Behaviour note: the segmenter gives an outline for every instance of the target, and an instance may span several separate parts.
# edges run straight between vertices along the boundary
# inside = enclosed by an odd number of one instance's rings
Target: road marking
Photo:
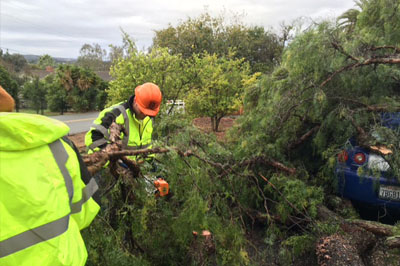
[[[67,123],[80,122],[85,121],[94,120],[97,118],[86,118],[84,119],[71,120],[63,121],[61,122]]]

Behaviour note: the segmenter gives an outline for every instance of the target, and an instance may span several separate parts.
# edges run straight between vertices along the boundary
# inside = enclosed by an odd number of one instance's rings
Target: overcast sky
[[[261,26],[278,30],[281,22],[289,23],[300,17],[306,17],[318,21],[324,18],[335,18],[347,10],[355,6],[354,1],[349,0],[191,0],[45,0],[0,0],[0,46],[5,52],[8,48],[9,53],[32,54],[41,55],[48,54],[54,57],[64,57],[75,58],[79,56],[79,51],[83,44],[99,43],[105,50],[111,44],[120,46],[122,42],[120,27],[127,32],[136,43],[137,47],[142,50],[150,46],[154,35],[154,30],[159,30],[167,27],[169,23],[175,26],[189,17],[194,18],[203,13],[207,10],[213,16],[223,13],[228,17],[232,14],[243,14],[243,22],[250,26]]]

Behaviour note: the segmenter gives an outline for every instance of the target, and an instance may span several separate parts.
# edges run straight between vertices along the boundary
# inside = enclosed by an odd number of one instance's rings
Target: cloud
[[[0,0],[0,48],[24,54],[48,54],[59,57],[77,57],[83,44],[99,43],[103,48],[107,48],[109,44],[121,45],[122,39],[121,28],[133,38],[139,48],[146,48],[151,45],[155,30],[159,30],[167,27],[169,23],[174,26],[190,17],[195,17],[207,11],[212,15],[218,15],[224,12],[228,14],[240,14],[243,18],[243,22],[252,25],[277,28],[282,21],[289,23],[299,17],[311,17],[315,19],[337,16],[355,5],[347,0],[330,1],[326,0],[221,0],[217,1],[213,0],[149,0],[145,1],[131,0],[60,0],[56,1],[40,0]]]

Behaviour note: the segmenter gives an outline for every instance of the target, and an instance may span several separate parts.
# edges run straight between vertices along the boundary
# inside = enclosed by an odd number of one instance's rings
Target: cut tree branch
[[[327,97],[332,100],[337,100],[341,102],[348,102],[348,103],[361,106],[361,107],[355,109],[358,110],[365,110],[371,112],[387,112],[395,110],[397,111],[400,110],[400,107],[395,107],[386,105],[369,105],[353,99],[350,99],[342,97]]]
[[[92,154],[87,155],[83,155],[83,160],[87,166],[89,171],[92,175],[99,171],[107,162],[111,159],[115,160],[120,159],[125,156],[133,156],[149,154],[166,153],[170,151],[169,149],[156,147],[151,149],[144,149],[132,151],[133,150],[127,150],[115,151],[107,153],[102,151],[96,152]]]
[[[347,57],[357,62],[359,61],[359,59],[353,56],[346,52],[342,46],[336,42],[331,42],[332,46],[338,51],[343,54]]]
[[[400,53],[400,48],[394,46],[384,45],[386,46],[381,46],[371,47],[370,50],[373,51],[385,49],[391,49],[395,51],[395,53]]]
[[[310,130],[299,138],[299,139],[292,143],[288,146],[288,150],[295,148],[303,143],[316,132],[319,130],[320,126],[321,125],[317,125]]]
[[[295,168],[291,168],[281,163],[271,159],[266,158],[262,156],[259,156],[252,159],[243,161],[240,165],[243,166],[252,165],[257,163],[266,164],[283,171],[289,173],[290,175],[294,175],[296,174],[296,170]]]
[[[364,61],[360,62],[353,63],[343,67],[331,74],[326,80],[322,82],[320,86],[321,88],[323,87],[337,75],[345,71],[352,69],[369,65],[378,64],[400,64],[400,58],[371,58]]]

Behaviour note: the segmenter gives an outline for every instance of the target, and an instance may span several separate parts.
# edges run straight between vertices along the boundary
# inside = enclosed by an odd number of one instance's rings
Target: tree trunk
[[[382,224],[376,222],[361,220],[345,220],[335,213],[324,206],[318,207],[318,215],[321,220],[328,221],[339,225],[343,232],[321,237],[316,244],[316,253],[319,265],[369,265],[373,266],[384,265],[400,265],[400,256],[396,254],[392,254],[388,252],[391,248],[397,248],[400,237],[393,237],[393,226]]]
[[[353,244],[344,236],[339,234],[335,234],[320,239],[316,247],[316,252],[319,265],[333,266],[350,265],[364,265],[363,261],[358,254],[357,250]]]
[[[44,104],[42,101],[40,105],[41,114],[44,115]]]
[[[212,117],[211,118],[211,123],[213,132],[218,132],[219,126],[219,124],[221,120],[223,117],[214,116]]]
[[[216,118],[217,117],[213,116],[211,118],[211,127],[214,133],[215,131],[216,133]]]
[[[220,122],[222,118],[223,117],[220,117],[216,119],[216,128],[215,132],[218,132]]]
[[[64,113],[64,102],[62,102],[61,107],[61,113],[59,114],[63,115]]]

